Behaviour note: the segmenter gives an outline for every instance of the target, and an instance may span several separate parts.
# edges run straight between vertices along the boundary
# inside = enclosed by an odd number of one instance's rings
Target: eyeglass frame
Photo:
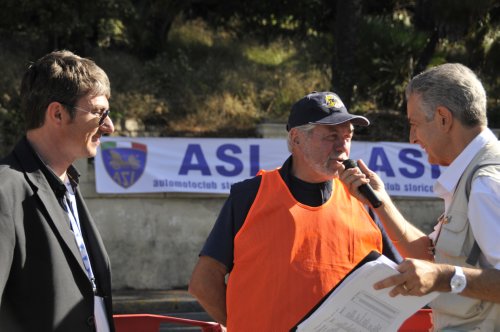
[[[110,110],[109,108],[103,111],[101,112],[103,113],[95,113],[92,111],[87,110],[77,106],[71,106],[67,104],[61,103],[60,104],[68,108],[75,110],[86,112],[97,116],[95,117],[99,117],[99,121],[98,123],[99,127],[103,125],[106,118],[109,116]]]

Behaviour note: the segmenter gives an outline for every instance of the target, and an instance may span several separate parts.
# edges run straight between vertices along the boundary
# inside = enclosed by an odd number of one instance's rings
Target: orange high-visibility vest
[[[227,288],[227,327],[229,332],[260,331],[271,331],[275,332],[288,331],[335,285],[363,258],[372,250],[382,251],[382,237],[379,229],[370,217],[363,205],[353,197],[338,179],[333,180],[332,196],[326,203],[318,207],[311,207],[298,202],[292,195],[277,170],[262,173],[262,180],[255,200],[242,227],[234,239],[234,267],[229,276]]]

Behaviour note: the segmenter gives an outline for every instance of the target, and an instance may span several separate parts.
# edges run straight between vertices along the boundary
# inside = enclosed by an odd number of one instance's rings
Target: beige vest
[[[489,143],[478,152],[464,172],[458,183],[446,217],[447,221],[443,225],[436,246],[436,253],[435,258],[436,262],[467,267],[476,267],[489,268],[481,265],[476,261],[470,265],[466,261],[474,246],[475,240],[467,215],[468,207],[468,199],[471,182],[479,176],[487,176],[500,179],[500,143],[498,141]],[[434,331],[500,331],[500,304],[493,303],[449,293],[444,293],[430,304],[433,310]]]

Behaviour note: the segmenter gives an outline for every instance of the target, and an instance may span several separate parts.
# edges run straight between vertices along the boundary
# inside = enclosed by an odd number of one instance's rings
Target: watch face
[[[457,293],[462,292],[466,285],[466,281],[465,276],[455,274],[452,278],[450,282],[451,289],[453,293]]]

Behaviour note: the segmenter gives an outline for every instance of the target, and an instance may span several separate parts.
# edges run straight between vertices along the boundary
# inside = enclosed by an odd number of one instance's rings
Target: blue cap
[[[349,121],[355,125],[368,126],[370,123],[368,119],[362,116],[350,114],[337,94],[330,92],[312,92],[295,103],[292,107],[288,120],[287,127],[287,131],[295,127],[308,124],[338,125]]]

